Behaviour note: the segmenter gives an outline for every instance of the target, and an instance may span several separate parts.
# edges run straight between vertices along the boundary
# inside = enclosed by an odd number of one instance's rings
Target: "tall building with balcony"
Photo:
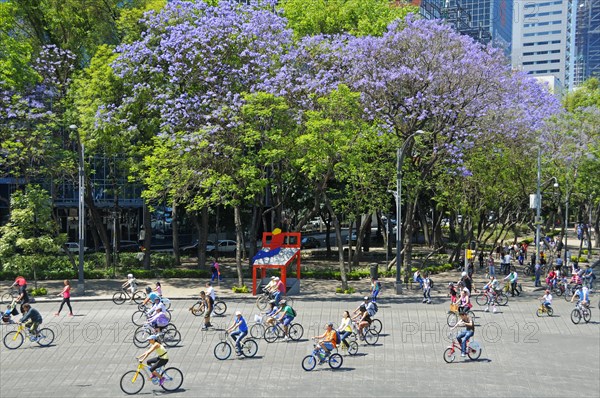
[[[486,44],[491,42],[506,49],[509,55],[512,38],[512,8],[513,2],[509,0],[421,0],[420,13],[425,19],[444,19],[461,33],[469,35],[479,42]]]
[[[558,81],[564,90],[572,90],[574,86],[576,53],[575,48],[575,38],[577,14],[577,0],[554,0],[546,1],[514,0],[514,9],[512,51],[511,55],[513,67],[523,70],[536,77],[551,76]]]

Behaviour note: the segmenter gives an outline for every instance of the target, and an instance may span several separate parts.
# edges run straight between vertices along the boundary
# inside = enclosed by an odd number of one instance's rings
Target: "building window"
[[[532,61],[526,61],[528,62],[523,62],[523,65],[532,65],[535,63]]]
[[[525,46],[523,47],[526,47],[532,46],[536,43],[531,42],[527,43],[522,44]]]
[[[551,44],[560,44],[561,42],[561,40],[555,40],[551,41]],[[547,42],[543,43],[546,44],[547,44]],[[540,44],[542,43],[537,43]]]
[[[548,62],[548,60],[545,60],[541,61],[537,61],[536,64],[547,64]]]
[[[522,54],[524,55],[522,56],[530,56],[534,55],[534,52],[527,52]]]
[[[561,61],[559,60],[550,60],[550,63],[558,63]]]
[[[561,71],[558,69],[554,69],[550,70],[550,73],[558,73]]]

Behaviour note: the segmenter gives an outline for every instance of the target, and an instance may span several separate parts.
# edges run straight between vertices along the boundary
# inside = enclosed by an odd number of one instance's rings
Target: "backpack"
[[[295,318],[297,314],[295,310],[290,306],[290,309],[293,317]]]
[[[340,344],[341,340],[341,336],[338,330],[336,329],[335,328],[336,335],[335,333],[335,338],[336,342],[335,340],[336,345],[339,344]]]
[[[430,283],[430,288],[432,289],[434,287],[434,283],[432,279],[431,278],[429,279]]]

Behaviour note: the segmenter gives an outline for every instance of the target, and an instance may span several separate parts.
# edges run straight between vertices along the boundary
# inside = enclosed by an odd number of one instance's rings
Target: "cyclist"
[[[289,339],[288,335],[288,331],[289,325],[293,320],[296,316],[294,311],[290,305],[288,305],[286,300],[281,300],[279,304],[281,305],[275,314],[283,314],[279,317],[278,322],[282,323],[284,330],[284,341]]]
[[[127,281],[121,285],[123,290],[128,289],[130,292],[130,297],[129,302],[133,301],[133,296],[135,292],[137,289],[137,281],[131,273],[127,275]]]
[[[278,277],[272,276],[270,281],[269,282],[263,289],[271,295],[273,294],[276,288],[277,282],[275,279]]]
[[[12,315],[18,315],[18,311],[16,310],[17,300],[13,299],[11,303],[7,307],[7,308],[2,315],[2,321],[6,323],[12,323],[11,316]]]
[[[241,344],[242,339],[248,334],[248,328],[247,324],[240,311],[235,311],[235,318],[234,323],[231,327],[227,329],[227,331],[235,341],[236,354],[238,357],[242,355]],[[236,329],[237,328],[236,332],[231,333],[232,330]]]
[[[167,313],[167,308],[161,300],[161,299],[157,294],[154,298],[153,304],[152,306],[148,312],[148,316],[153,316],[157,310],[157,309],[161,309],[163,313]]]
[[[25,327],[29,327],[30,335],[32,336],[32,340],[36,341],[39,336],[37,328],[41,324],[43,320],[41,314],[35,309],[31,307],[29,303],[25,303],[22,307],[24,312],[22,317],[19,322],[20,324],[22,323]]]
[[[169,321],[169,320],[165,313],[163,312],[162,307],[161,308],[160,306],[156,308],[155,313],[151,316],[149,317],[147,322],[158,332],[162,331],[162,329],[168,325]]]
[[[153,292],[151,287],[149,286],[147,286],[145,290],[147,295],[142,304],[145,305],[148,303],[153,304],[157,298],[160,300],[160,296],[155,292]]]
[[[459,304],[459,314],[465,313],[468,312],[472,305],[470,302],[470,299],[468,294],[466,288],[462,289],[460,295],[458,302]]]
[[[351,319],[356,322],[358,326],[359,334],[359,339],[364,341],[364,336],[363,329],[371,324],[372,320],[370,315],[365,305],[364,304],[359,307],[358,315],[357,315]]]
[[[545,291],[545,295],[541,297],[541,300],[543,300],[543,305],[547,308],[551,308],[552,304],[552,300],[553,298],[550,290],[548,289],[546,290]]]
[[[455,303],[457,300],[457,293],[454,283],[450,282],[448,285],[449,292],[448,293],[448,294],[451,298],[451,303]]]
[[[589,289],[592,290],[593,290],[593,284],[596,277],[591,266],[588,266],[584,272],[582,277],[583,281],[589,280]]]
[[[508,280],[510,283],[511,296],[514,297],[516,292],[518,296],[519,294],[517,290],[518,277],[518,274],[514,268],[511,271],[503,280]]]
[[[16,300],[21,303],[21,313],[25,312],[23,307],[25,303],[29,303],[30,301],[27,291],[27,283],[24,277],[20,276],[17,276],[14,283],[10,287],[18,286],[18,292],[19,294]]]
[[[150,342],[150,347],[142,354],[135,358],[142,362],[155,350],[158,356],[147,361],[147,365],[150,366],[151,376],[150,380],[154,380],[158,379],[161,386],[162,386],[165,380],[156,370],[157,369],[166,365],[168,361],[168,357],[167,352],[163,345],[157,341],[158,337],[155,335],[151,335],[145,340]]]
[[[161,297],[162,297],[162,288],[161,283],[157,281],[153,290],[155,292]]]
[[[336,348],[337,341],[336,340],[336,332],[333,328],[333,323],[327,323],[325,332],[319,336],[314,336],[313,339],[319,339],[318,343],[321,348],[325,353],[324,358],[328,356],[333,349]]]
[[[275,290],[273,292],[273,297],[275,300],[278,304],[282,297],[285,292],[285,286],[278,276],[274,280],[276,284],[275,286]]]
[[[548,288],[555,288],[556,286],[557,279],[557,275],[554,269],[550,269],[550,270],[546,278],[547,289]]]
[[[492,305],[492,312],[495,313],[497,312],[496,303],[497,299],[497,295],[496,291],[499,287],[499,283],[495,277],[495,276],[491,275],[487,284],[483,287],[483,291],[487,293],[488,300],[486,304],[485,312],[488,312],[490,304]]]
[[[466,357],[466,345],[469,339],[474,335],[475,327],[474,321],[465,313],[460,314],[461,319],[455,326],[450,329],[452,330],[458,327],[464,326],[466,328],[456,336],[457,341],[461,344],[461,357]]]
[[[573,302],[575,297],[577,296],[582,305],[586,307],[589,307],[590,300],[589,297],[589,290],[587,287],[583,286],[579,286],[578,288],[573,295],[570,301]]]
[[[349,311],[344,311],[343,317],[340,324],[340,327],[337,329],[340,334],[340,342],[343,346],[348,347],[348,343],[346,339],[352,332],[352,327],[351,325],[352,319],[351,319]]]

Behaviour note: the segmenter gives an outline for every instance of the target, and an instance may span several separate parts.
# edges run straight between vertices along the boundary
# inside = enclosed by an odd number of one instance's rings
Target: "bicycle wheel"
[[[134,333],[133,340],[134,345],[139,348],[144,348],[148,346],[149,342],[145,340],[152,334],[145,327],[141,326],[139,327],[138,327]]]
[[[276,341],[279,336],[278,327],[276,326],[267,327],[264,334],[264,338],[268,343],[272,343]]]
[[[164,332],[163,341],[166,346],[170,347],[174,347],[178,345],[181,341],[181,334],[178,330],[174,329],[169,329]]]
[[[329,361],[328,359],[329,366],[333,369],[337,369],[341,367],[343,363],[343,357],[338,353],[334,353],[329,356]]]
[[[214,303],[213,310],[214,314],[220,316],[224,315],[227,309],[227,306],[225,302],[221,301],[217,301]]]
[[[131,318],[133,323],[137,326],[141,326],[147,321],[147,317],[145,312],[141,311],[137,311],[133,313]]]
[[[302,368],[306,371],[310,371],[314,369],[317,363],[317,358],[313,355],[307,355],[302,361]]]
[[[256,299],[256,304],[259,309],[259,310],[264,311],[266,308],[270,300],[268,296],[264,295],[261,296]]]
[[[15,331],[11,331],[4,336],[3,342],[6,348],[11,349],[16,349],[20,347],[23,343],[24,339],[22,333],[18,333]]]
[[[481,356],[482,350],[481,346],[476,342],[471,342],[469,346],[467,356],[472,360],[477,360]]]
[[[171,367],[164,370],[161,375],[164,379],[163,383],[161,387],[167,391],[173,391],[177,390],[181,387],[184,378],[182,372],[177,368]]]
[[[290,326],[288,330],[288,334],[291,340],[297,341],[301,339],[303,335],[303,327],[299,323],[295,323],[291,325]]]
[[[499,306],[506,306],[508,302],[508,296],[503,292],[499,292],[496,297],[496,301]]]
[[[251,337],[255,339],[262,339],[264,336],[265,331],[265,327],[261,324],[256,324],[252,325],[249,332]]]
[[[228,342],[224,342],[224,341],[217,344],[214,349],[214,354],[217,359],[221,360],[225,360],[229,358],[232,352],[232,350],[231,346]]]
[[[458,321],[458,317],[457,313],[453,312],[452,312],[448,315],[447,319],[447,323],[449,327],[454,327]]]
[[[538,308],[536,312],[536,315],[539,317],[541,317],[543,313],[543,310],[540,308]]]
[[[476,303],[480,306],[486,305],[488,301],[488,297],[487,294],[481,293],[479,293],[476,297]]]
[[[375,333],[375,331],[370,329],[365,329],[364,334],[366,344],[371,345],[372,345],[376,344],[379,338],[379,334]]]
[[[115,304],[120,305],[124,303],[127,299],[127,294],[124,292],[117,292],[113,295],[112,300]]]
[[[171,312],[167,310],[165,313],[165,315],[169,321],[170,323],[170,319],[171,321],[172,316]]]
[[[37,341],[38,344],[43,347],[49,346],[54,341],[55,335],[53,331],[48,328],[44,328],[39,330],[39,337]]]
[[[198,316],[204,315],[205,307],[202,303],[198,302],[191,307],[191,311],[193,315]]]
[[[591,310],[586,308],[585,308],[580,312],[582,312],[582,316],[586,324],[587,323],[591,320]]]
[[[348,353],[352,356],[356,355],[358,352],[358,343],[355,341],[350,341],[348,345]]]
[[[142,304],[145,299],[146,299],[146,295],[144,292],[140,291],[136,291],[133,295],[133,300],[137,305]]]
[[[1,304],[9,304],[11,303],[13,299],[13,295],[10,293],[6,293],[1,296],[0,301]]]
[[[144,375],[135,371],[130,371],[125,373],[122,377],[120,381],[120,387],[123,392],[129,395],[133,395],[141,391],[145,384]]]
[[[455,359],[456,355],[454,350],[451,346],[444,351],[443,358],[446,363],[452,363]]]
[[[382,322],[378,319],[373,319],[370,326],[370,329],[374,330],[377,334],[380,334],[382,330]]]
[[[571,313],[571,319],[574,324],[578,324],[581,320],[582,316],[580,311],[578,309],[574,309]]]
[[[246,339],[241,345],[242,349],[242,353],[245,357],[249,358],[254,357],[257,353],[258,349],[258,345],[255,340],[250,339]]]
[[[550,307],[548,307],[546,311],[549,317],[550,315],[550,317],[553,316],[553,309]]]
[[[469,310],[468,312],[467,310],[467,315],[474,320],[476,317],[475,313],[473,311]]]

